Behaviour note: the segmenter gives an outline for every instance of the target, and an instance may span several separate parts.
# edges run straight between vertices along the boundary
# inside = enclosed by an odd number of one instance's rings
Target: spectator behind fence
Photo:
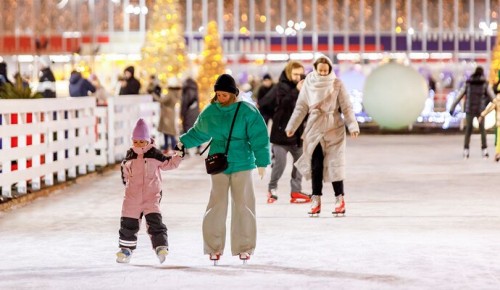
[[[48,56],[40,57],[40,69],[41,67],[39,78],[39,82],[38,86],[37,91],[42,93],[45,98],[56,98],[56,81],[53,73],[50,67],[51,61]]]
[[[123,83],[122,81],[122,86],[120,89],[119,95],[138,95],[140,90],[141,86],[140,82],[134,77],[135,70],[133,66],[128,66],[124,71],[124,77],[125,79]]]
[[[89,78],[90,83],[96,88],[94,95],[96,97],[96,101],[98,106],[107,106],[107,102],[108,94],[98,78],[95,74],[91,74]]]
[[[84,78],[82,76],[80,72],[73,70],[70,77],[69,84],[69,92],[71,97],[77,97],[88,96],[89,92],[93,93],[97,92],[95,87],[91,82]]]
[[[12,81],[11,83],[9,79],[8,80],[7,69],[7,65],[5,62],[1,62],[0,65],[0,86],[1,88],[4,84],[8,84],[7,83],[12,85]]]

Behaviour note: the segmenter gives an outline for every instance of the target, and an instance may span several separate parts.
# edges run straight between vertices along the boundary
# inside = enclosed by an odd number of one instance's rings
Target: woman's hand
[[[352,138],[357,138],[359,134],[359,132],[351,132],[350,135]]]
[[[302,80],[298,82],[296,86],[297,90],[299,90],[300,91],[303,85],[304,81],[305,80]]]
[[[290,131],[286,131],[286,135],[287,137],[291,137],[295,134],[294,133]]]

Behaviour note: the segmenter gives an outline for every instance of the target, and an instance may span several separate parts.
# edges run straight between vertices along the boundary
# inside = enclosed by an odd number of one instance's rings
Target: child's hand
[[[185,155],[185,148],[181,142],[178,142],[176,146],[175,145],[174,150],[176,155],[181,157],[182,159]]]

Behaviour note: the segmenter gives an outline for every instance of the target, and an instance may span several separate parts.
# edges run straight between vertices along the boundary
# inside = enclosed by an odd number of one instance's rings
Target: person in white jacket
[[[344,189],[343,182],[344,176],[346,123],[351,136],[356,138],[360,131],[347,92],[342,82],[338,79],[333,71],[333,65],[330,59],[322,55],[314,62],[314,71],[307,75],[300,93],[293,113],[286,127],[286,134],[291,137],[309,112],[309,115],[303,135],[303,154],[295,164],[298,169],[306,179],[312,179],[312,202],[310,215],[318,215],[321,210],[321,199],[323,182],[332,182],[336,198],[333,214],[345,214]]]
[[[500,94],[497,94],[495,98],[491,101],[485,109],[486,110],[482,111],[478,120],[480,122],[482,122],[486,115],[492,111],[492,110],[496,109],[496,124],[495,153],[495,161],[498,162],[500,161]]]

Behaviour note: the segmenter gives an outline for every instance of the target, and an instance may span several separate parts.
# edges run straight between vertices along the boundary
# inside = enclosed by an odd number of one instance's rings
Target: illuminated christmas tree
[[[178,0],[156,0],[153,8],[151,25],[147,33],[145,43],[142,49],[142,61],[141,65],[148,73],[148,75],[156,74],[162,87],[165,88],[167,83],[168,78],[173,77],[181,78],[186,66],[185,39],[180,17],[180,5]]]
[[[494,48],[492,51],[491,60],[490,71],[489,80],[491,84],[495,84],[499,79],[498,73],[500,70],[500,30],[498,30],[496,39],[496,43]]]
[[[204,49],[201,55],[201,64],[199,69],[197,82],[198,82],[200,97],[200,101],[203,108],[213,96],[213,87],[218,76],[224,73],[225,69],[225,65],[223,61],[222,48],[220,44],[220,38],[218,32],[216,21],[210,21],[207,26],[207,33],[204,39]]]

